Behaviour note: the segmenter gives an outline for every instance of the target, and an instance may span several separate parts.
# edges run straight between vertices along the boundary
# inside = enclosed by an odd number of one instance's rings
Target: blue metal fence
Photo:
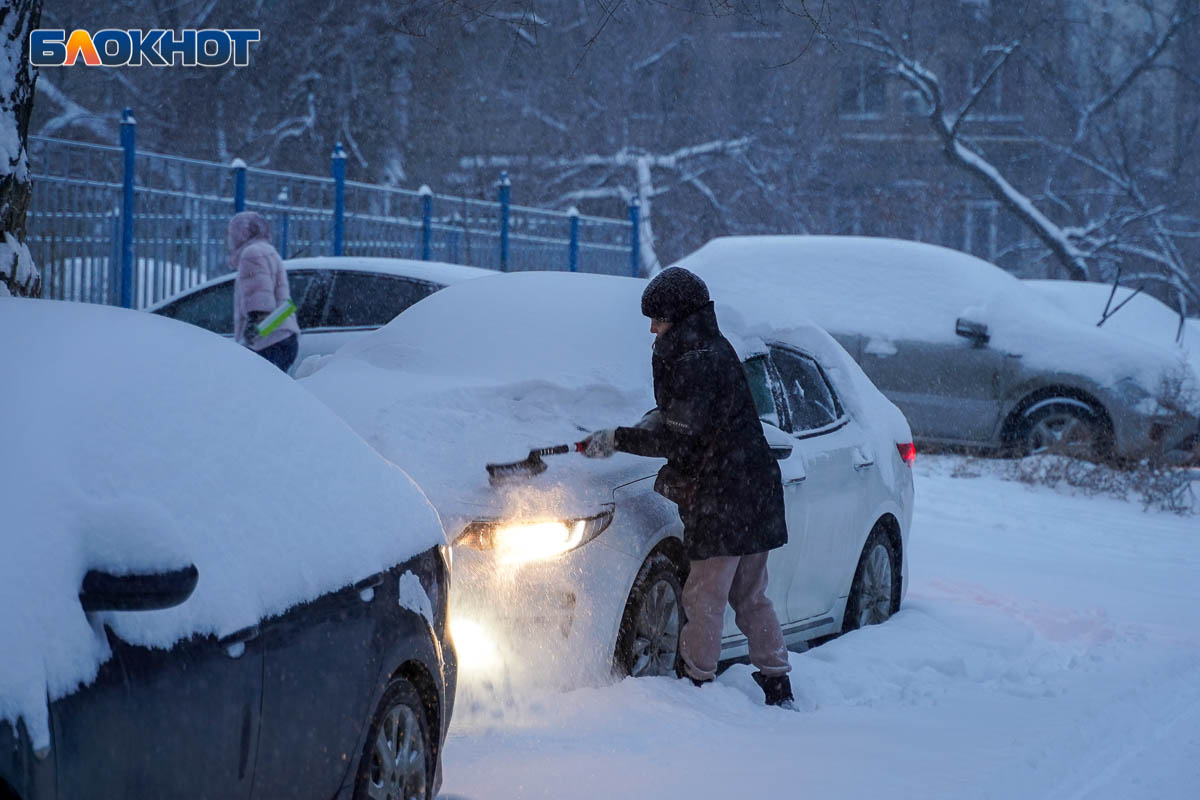
[[[626,221],[513,205],[508,175],[501,173],[496,202],[436,195],[426,186],[417,191],[346,180],[346,159],[339,143],[332,151],[329,178],[248,167],[239,158],[229,165],[137,150],[135,118],[127,108],[122,123],[121,146],[104,146],[38,136],[30,136],[30,155],[35,178],[33,199],[28,215],[28,243],[42,273],[44,297],[143,308],[227,272],[226,224],[236,210],[260,211],[271,222],[276,245],[287,258],[316,255],[381,256],[440,261],[504,270],[565,270],[623,275],[636,274],[637,252],[636,212]]]

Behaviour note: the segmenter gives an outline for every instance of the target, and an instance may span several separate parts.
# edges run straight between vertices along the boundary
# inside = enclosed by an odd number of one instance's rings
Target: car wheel
[[[847,603],[843,623],[844,632],[883,622],[892,616],[899,608],[900,580],[897,568],[898,560],[891,539],[877,527],[868,538],[858,562]]]
[[[1104,441],[1103,432],[1096,414],[1074,405],[1054,403],[1040,408],[1026,417],[1023,423],[1022,450],[1025,455],[1044,454],[1063,455],[1076,458],[1089,458],[1101,456],[1104,452]]]
[[[430,800],[433,783],[433,751],[426,712],[416,688],[405,678],[396,678],[386,688],[372,721],[357,778],[354,795],[355,800]]]
[[[614,661],[617,673],[634,677],[674,675],[682,617],[682,587],[677,566],[666,555],[654,554],[643,565],[633,585],[622,617]]]

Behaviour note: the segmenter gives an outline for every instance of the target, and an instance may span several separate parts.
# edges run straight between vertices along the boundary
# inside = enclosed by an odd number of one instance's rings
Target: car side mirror
[[[186,568],[158,573],[140,573],[117,575],[97,570],[89,570],[83,578],[79,599],[85,612],[108,611],[143,611],[164,609],[180,605],[190,597],[198,581],[198,569],[190,563]]]
[[[793,448],[793,442],[789,435],[773,424],[760,420],[765,437],[772,454],[778,460],[786,459],[791,455]]]
[[[983,347],[990,341],[990,335],[986,324],[977,322],[962,318],[958,318],[956,321],[955,333],[965,338],[971,339],[975,347]]]

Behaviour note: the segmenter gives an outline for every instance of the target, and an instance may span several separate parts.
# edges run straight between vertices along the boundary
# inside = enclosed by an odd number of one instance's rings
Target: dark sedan
[[[50,704],[53,746],[49,753],[33,751],[23,730],[0,722],[0,798],[231,798],[430,797],[440,778],[435,771],[452,704],[456,665],[452,647],[445,647],[448,570],[438,547],[408,561],[225,637],[196,636],[167,650],[130,645],[106,628],[105,634],[113,655],[88,687]],[[79,595],[85,611],[149,612],[185,602],[198,578],[194,569],[161,574],[116,576],[90,572]],[[432,630],[422,615],[399,602],[405,574],[415,576],[430,599],[437,599]]]
[[[0,800],[54,800],[58,798],[395,798],[430,800],[440,782],[441,750],[454,701],[458,660],[448,634],[449,552],[438,515],[409,476],[380,456],[300,386],[248,351],[189,325],[139,312],[53,301],[0,299],[0,337],[27,336],[29,347],[0,354],[0,369],[18,390],[0,393],[0,416],[22,420],[0,449],[0,724]]]

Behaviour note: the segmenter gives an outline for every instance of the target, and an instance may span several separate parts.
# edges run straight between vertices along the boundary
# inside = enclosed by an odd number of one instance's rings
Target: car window
[[[183,297],[157,310],[159,314],[193,324],[219,334],[230,335],[233,331],[233,281],[226,281]]]
[[[378,327],[387,324],[398,314],[419,300],[429,295],[438,288],[434,284],[398,277],[349,272],[338,272],[335,276],[324,325],[342,327]]]
[[[781,428],[782,426],[772,387],[772,383],[768,374],[768,360],[766,355],[757,355],[743,362],[743,367],[748,380],[759,419]]]
[[[329,277],[327,273],[315,273],[311,271],[288,272],[288,280],[291,297],[297,308],[296,316],[299,327],[303,330],[320,326],[328,293]]]
[[[842,415],[842,409],[831,386],[815,360],[783,348],[771,347],[771,360],[778,374],[789,411],[789,432],[798,433],[820,429],[837,421]]]

